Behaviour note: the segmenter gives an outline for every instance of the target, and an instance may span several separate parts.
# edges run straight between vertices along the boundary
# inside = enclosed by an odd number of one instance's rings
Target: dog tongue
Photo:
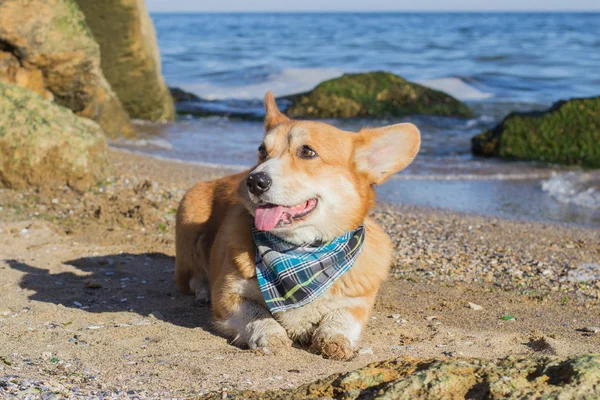
[[[306,201],[306,202],[296,206],[289,207],[278,205],[266,205],[258,207],[255,212],[255,224],[256,228],[262,231],[268,231],[274,229],[278,225],[280,221],[291,222],[291,218],[303,212],[309,205],[310,201]]]
[[[274,229],[282,218],[285,212],[287,207],[276,205],[267,205],[265,206],[260,206],[256,209],[255,214],[255,224],[256,228],[262,231],[266,231]]]

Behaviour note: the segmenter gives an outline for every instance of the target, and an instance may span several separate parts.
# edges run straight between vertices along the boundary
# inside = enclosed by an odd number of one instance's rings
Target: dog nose
[[[246,183],[248,188],[251,193],[257,196],[262,194],[267,191],[268,191],[272,183],[272,181],[270,177],[267,173],[263,172],[257,172],[249,175]]]

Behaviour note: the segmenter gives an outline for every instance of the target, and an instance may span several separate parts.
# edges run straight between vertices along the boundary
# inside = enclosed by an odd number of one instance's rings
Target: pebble
[[[483,309],[483,307],[477,304],[470,302],[468,302],[468,306],[472,309],[478,311]]]
[[[368,355],[373,354],[373,349],[370,347],[362,347],[358,352],[359,354],[364,355]]]
[[[83,304],[77,301],[74,301],[73,304],[78,307],[82,307],[83,305]]]
[[[164,320],[164,318],[163,314],[159,311],[153,311],[149,314],[149,318],[150,317],[157,320]]]
[[[589,327],[585,327],[578,329],[579,331],[587,333],[592,333],[597,334],[595,333],[600,333],[600,327],[588,326]]]

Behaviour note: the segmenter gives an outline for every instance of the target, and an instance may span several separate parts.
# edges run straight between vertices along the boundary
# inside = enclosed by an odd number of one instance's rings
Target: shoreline
[[[592,229],[537,222],[507,220],[411,206],[378,204],[372,215],[393,238],[396,253],[389,278],[380,291],[374,313],[360,343],[360,353],[350,363],[328,361],[297,347],[275,354],[237,349],[214,331],[210,321],[210,308],[180,294],[173,283],[174,211],[184,191],[200,180],[220,177],[228,170],[173,162],[110,149],[110,156],[116,167],[113,179],[83,194],[61,187],[24,191],[0,190],[3,217],[0,223],[0,316],[0,365],[0,394],[26,391],[23,381],[52,393],[117,396],[132,392],[144,397],[187,397],[225,390],[264,390],[294,387],[337,373],[352,370],[376,361],[406,356],[418,359],[455,360],[478,358],[494,360],[512,355],[528,357],[568,356],[600,351],[600,334],[581,332],[583,328],[600,326],[597,308],[600,303],[600,279],[592,276],[600,256],[600,231]],[[528,343],[541,335],[549,345],[540,349]],[[587,283],[576,281],[587,275],[595,278]],[[469,302],[483,307],[475,311]]]
[[[449,182],[456,181],[460,182],[473,181],[479,182],[496,181],[536,181],[551,178],[554,172],[534,172],[526,174],[513,174],[507,175],[502,173],[478,176],[473,177],[473,174],[455,175],[430,175],[402,174],[391,177],[390,179],[402,181],[428,181]],[[421,205],[386,202],[378,199],[376,204],[389,206],[410,207],[442,213],[448,212],[466,216],[500,219],[510,221],[516,221],[546,224],[577,228],[595,229],[596,225],[592,222],[584,223],[578,222],[556,221],[538,219],[521,216],[508,216],[491,213],[489,214],[456,210],[445,208]],[[109,149],[117,154],[122,153],[156,160],[167,163],[198,168],[200,173],[208,173],[216,178],[221,174],[226,175],[240,172],[250,167],[221,164],[215,164],[206,162],[185,160],[144,153],[145,152],[116,147],[111,145]],[[588,211],[590,210],[583,206],[578,206]],[[510,179],[505,178],[510,175]]]

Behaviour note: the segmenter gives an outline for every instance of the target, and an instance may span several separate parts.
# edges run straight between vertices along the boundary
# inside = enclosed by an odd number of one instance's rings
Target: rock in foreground
[[[497,361],[467,360],[445,361],[420,360],[404,357],[395,360],[373,363],[364,368],[344,374],[336,374],[322,380],[292,389],[266,392],[262,393],[245,391],[228,393],[228,398],[241,399],[355,399],[363,398],[386,399],[507,399],[542,398],[596,398],[600,396],[600,355],[588,354],[561,359],[553,358],[523,358],[511,357]],[[205,396],[208,399],[222,399],[222,393]]]
[[[161,62],[154,27],[143,0],[76,0],[86,17],[87,22],[100,46],[102,56],[101,63],[105,76],[119,97],[128,113],[133,118],[158,121],[174,119],[175,113],[173,101],[161,73]]]
[[[540,161],[596,168],[600,168],[600,97],[595,97],[556,102],[548,111],[523,113],[516,112],[509,115],[498,125],[494,128],[483,132],[472,139],[472,149],[475,154],[481,156]]]
[[[85,190],[108,175],[109,169],[106,140],[99,126],[94,121],[76,116],[71,111],[52,102],[31,91],[17,86],[0,83],[0,184],[18,189],[27,186],[42,186],[55,184],[66,185],[81,190]]]
[[[95,120],[109,137],[132,136],[134,131],[129,124],[129,118],[117,97],[106,80],[100,67],[100,49],[86,24],[84,16],[73,0],[1,0],[0,5],[0,80],[18,85],[37,92],[61,105],[70,109],[78,115]]]
[[[381,117],[401,116],[419,114],[430,115],[464,117],[472,117],[472,112],[467,106],[448,94],[413,83],[393,74],[384,72],[372,72],[368,73],[346,74],[340,77],[320,83],[317,87],[310,92],[286,97],[293,103],[286,111],[287,115],[292,117],[311,118]]]

